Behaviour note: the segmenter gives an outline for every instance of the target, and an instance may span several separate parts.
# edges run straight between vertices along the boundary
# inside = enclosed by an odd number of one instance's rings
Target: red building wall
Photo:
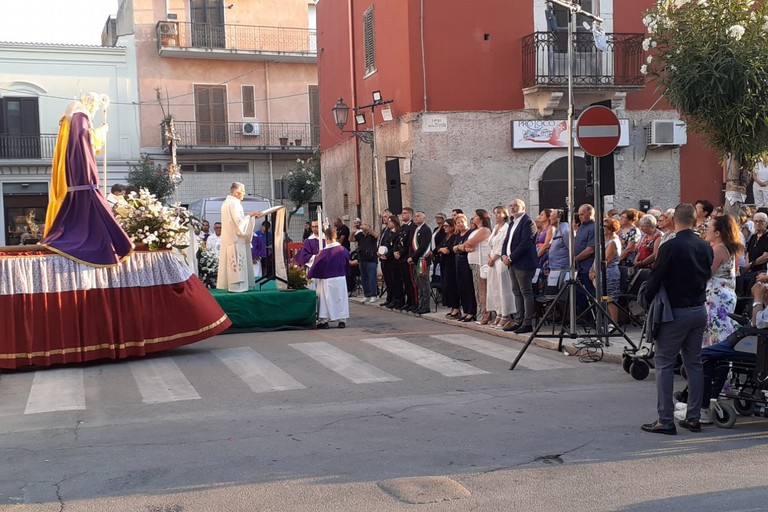
[[[321,147],[328,148],[342,139],[334,125],[331,112],[337,97],[342,96],[349,107],[370,104],[372,91],[380,90],[385,99],[394,99],[391,106],[393,115],[424,111],[424,79],[421,44],[421,2],[405,0],[373,0],[369,2],[337,0],[318,4],[317,18],[319,55],[318,62],[322,118]],[[507,0],[484,0],[481,9],[476,3],[463,0],[425,0],[424,5],[424,64],[427,80],[427,108],[431,111],[492,110],[523,109],[521,71],[521,37],[533,31],[532,2],[514,6]],[[363,13],[373,4],[374,10],[377,72],[364,79]],[[350,57],[349,33],[343,27],[349,27],[350,8],[354,54]]]
[[[371,92],[380,90],[384,98],[394,100],[391,107],[394,116],[424,110],[424,95],[421,44],[421,2],[413,0],[336,0],[320,2],[317,9],[318,42],[319,52],[318,61],[321,119],[321,148],[326,149],[349,137],[339,133],[333,121],[331,110],[340,96],[351,107],[372,103]],[[482,5],[464,0],[424,0],[424,55],[427,83],[427,110],[437,111],[518,110],[524,108],[522,89],[521,38],[533,31],[533,1],[483,0]],[[681,149],[681,197],[685,202],[705,197],[717,203],[722,201],[722,172],[714,152],[704,146],[696,135],[689,133],[688,144]],[[614,32],[646,32],[642,21],[643,14],[656,0],[614,0]],[[375,13],[376,73],[364,79],[363,14],[373,4]],[[660,99],[653,82],[642,91],[630,93],[627,98],[627,111],[670,110],[666,101]],[[351,115],[347,129],[353,129],[354,121]],[[369,116],[367,124],[360,128],[370,128]]]

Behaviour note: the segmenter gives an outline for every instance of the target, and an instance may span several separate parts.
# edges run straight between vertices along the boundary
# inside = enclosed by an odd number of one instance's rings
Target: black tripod
[[[622,337],[637,351],[637,347],[621,328],[621,327],[612,320],[604,306],[591,295],[581,282],[575,279],[569,278],[562,285],[554,299],[550,303],[526,342],[524,346],[512,364],[509,370],[514,370],[516,366],[532,342],[535,337],[552,339],[559,338],[558,351],[562,351],[564,337],[575,339],[581,337],[577,329],[578,321],[597,310],[595,328],[594,332],[584,332],[585,335],[607,340],[611,337]],[[555,334],[555,328],[553,324],[553,334],[538,335],[540,330],[554,309],[561,301],[566,300],[566,311],[576,306],[567,299],[570,295],[571,287],[575,293],[582,292],[590,306],[577,316],[571,315],[573,326],[566,322],[566,315],[562,315],[559,334]],[[607,327],[605,320],[614,328],[609,332],[605,331]]]

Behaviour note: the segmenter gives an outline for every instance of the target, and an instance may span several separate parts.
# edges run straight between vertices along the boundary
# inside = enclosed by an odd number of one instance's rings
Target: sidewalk
[[[438,305],[437,312],[421,315],[423,319],[444,324],[467,329],[517,341],[523,344],[529,339],[529,334],[517,334],[499,329],[486,325],[480,325],[474,322],[466,323],[444,317],[451,310]],[[603,354],[602,361],[621,364],[623,359],[622,355],[626,347],[631,347],[622,336],[612,336],[609,341],[609,346],[602,346]],[[391,314],[410,315],[414,314],[379,307],[384,301],[381,297],[374,303],[363,302],[364,296],[353,296],[348,299],[353,303],[376,308],[381,311]],[[532,343],[537,346],[551,350],[558,350],[558,338],[547,338],[535,337]],[[628,336],[638,347],[641,335],[641,328],[627,325],[625,331]],[[577,350],[573,345],[578,340],[565,337],[563,341],[563,349],[571,355],[576,355]],[[545,335],[550,335],[553,329],[551,325],[543,325],[538,334]],[[585,332],[580,326],[578,333],[578,338],[588,339],[593,335]],[[555,333],[559,333],[559,323],[556,327]]]

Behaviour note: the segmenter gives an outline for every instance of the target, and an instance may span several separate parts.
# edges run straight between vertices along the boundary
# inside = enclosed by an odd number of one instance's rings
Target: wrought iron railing
[[[572,77],[574,86],[644,86],[644,77],[640,72],[643,56],[642,43],[644,35],[637,33],[606,33],[607,51],[600,51],[595,46],[592,32],[575,32],[572,38]],[[523,68],[523,87],[542,86],[566,86],[568,82],[568,32],[536,32],[522,38]]]
[[[304,54],[308,56],[316,56],[317,50],[316,31],[311,29],[223,24],[215,24],[169,21],[157,22],[156,29],[159,48],[175,47],[186,48],[220,49],[289,54]]]
[[[318,146],[319,140],[319,127],[313,126],[309,123],[283,123],[273,122],[267,123],[249,122],[207,123],[191,121],[174,121],[174,125],[178,148],[211,147],[242,147],[268,150],[291,149],[311,150]]]
[[[0,159],[45,159],[52,160],[57,134],[22,135],[5,134],[0,133]]]

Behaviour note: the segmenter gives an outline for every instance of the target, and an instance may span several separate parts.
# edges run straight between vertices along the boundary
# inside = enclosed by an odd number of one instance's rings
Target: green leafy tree
[[[166,202],[173,194],[175,190],[175,186],[174,182],[169,175],[166,169],[157,164],[147,155],[143,155],[140,160],[138,165],[131,167],[127,179],[128,184],[138,189],[145,188],[161,202]]]
[[[746,188],[756,163],[768,151],[768,2],[756,2],[748,0],[658,0],[654,8],[647,12],[644,21],[649,34],[642,47],[650,53],[641,71],[656,79],[664,97],[687,121],[689,129],[702,135],[703,140],[728,164],[726,187],[726,210],[735,213],[746,197]]]
[[[301,207],[311,201],[320,189],[321,184],[320,177],[320,158],[309,157],[307,160],[297,159],[297,163],[295,168],[287,173],[284,178],[287,184],[287,191],[288,199],[293,203],[294,207],[289,213],[288,218],[288,225],[290,225],[291,218]]]

